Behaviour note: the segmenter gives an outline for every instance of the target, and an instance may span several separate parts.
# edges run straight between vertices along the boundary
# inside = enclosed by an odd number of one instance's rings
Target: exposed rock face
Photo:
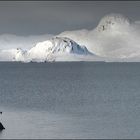
[[[3,131],[1,130],[5,129],[1,122],[0,123],[0,131]]]

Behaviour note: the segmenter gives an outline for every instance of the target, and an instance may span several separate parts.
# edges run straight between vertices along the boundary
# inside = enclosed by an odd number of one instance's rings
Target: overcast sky
[[[35,1],[37,2],[32,1],[28,2],[28,1],[19,2],[15,1],[11,2],[5,1],[0,1],[0,34],[7,33],[11,34],[24,35],[29,35],[48,34],[46,33],[53,34],[57,34],[63,31],[68,30],[73,30],[85,28],[86,29],[91,29],[97,26],[98,23],[101,18],[105,15],[111,13],[119,13],[123,14],[133,20],[140,20],[140,1],[125,1],[121,2],[121,1],[116,2],[112,1],[87,1],[89,2],[83,1],[76,1],[78,2],[70,1],[55,1],[41,1],[43,2]]]

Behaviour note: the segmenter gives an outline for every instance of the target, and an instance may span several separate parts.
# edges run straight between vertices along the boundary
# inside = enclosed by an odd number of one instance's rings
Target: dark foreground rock
[[[5,129],[1,122],[0,123],[0,131],[4,129]]]

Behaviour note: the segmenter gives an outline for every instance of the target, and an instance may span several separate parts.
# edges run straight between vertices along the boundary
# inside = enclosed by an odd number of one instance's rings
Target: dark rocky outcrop
[[[1,130],[5,129],[1,122],[0,123],[0,131],[3,131]]]

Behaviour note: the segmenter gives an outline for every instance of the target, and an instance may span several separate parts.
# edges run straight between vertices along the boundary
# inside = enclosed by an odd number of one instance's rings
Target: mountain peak
[[[97,27],[98,31],[104,31],[116,26],[122,25],[126,26],[130,25],[130,20],[126,17],[120,14],[109,14],[105,16],[100,20],[100,21]]]

